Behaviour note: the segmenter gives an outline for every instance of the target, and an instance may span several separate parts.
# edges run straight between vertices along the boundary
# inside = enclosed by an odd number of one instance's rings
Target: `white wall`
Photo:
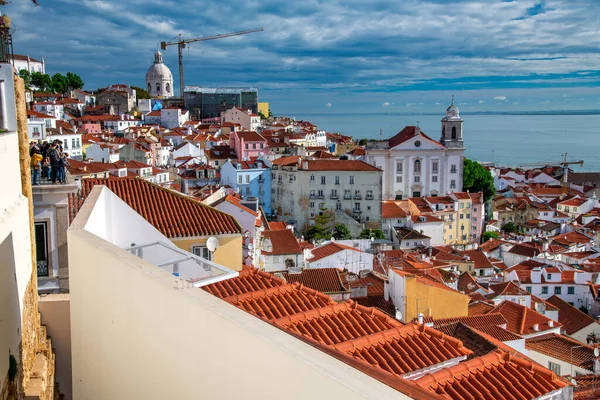
[[[183,281],[82,229],[77,219],[69,231],[69,251],[71,271],[71,320],[73,375],[73,397],[80,399],[222,399],[292,399],[342,398],[346,400],[395,398],[404,400],[408,397],[269,324],[199,289],[187,287]],[[305,386],[297,382],[311,382]]]
[[[308,268],[335,268],[346,269],[351,272],[358,274],[360,270],[373,270],[373,254],[350,250],[343,250],[308,264]]]
[[[549,368],[549,362],[552,362],[556,364],[560,365],[560,375],[564,376],[569,375],[575,376],[575,374],[587,375],[593,372],[574,366],[569,363],[546,355],[532,350],[528,350],[528,355],[531,359],[539,363],[544,367]]]

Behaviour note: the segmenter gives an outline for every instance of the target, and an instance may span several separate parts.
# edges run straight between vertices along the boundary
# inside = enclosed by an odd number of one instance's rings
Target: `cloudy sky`
[[[453,93],[462,111],[566,109],[599,109],[600,102],[600,1],[596,0],[373,0],[321,1],[245,0],[212,1],[202,0],[41,0],[36,8],[29,0],[12,0],[12,4],[2,8],[13,20],[15,53],[45,58],[48,73],[73,71],[81,75],[89,89],[114,83],[144,86],[145,74],[161,41],[174,39],[181,32],[186,38],[263,27],[265,32],[190,45],[183,53],[187,85],[218,86],[257,86],[262,100],[270,102],[274,113],[369,112],[433,112],[448,104]],[[163,53],[165,61],[177,78],[177,48],[171,47]]]

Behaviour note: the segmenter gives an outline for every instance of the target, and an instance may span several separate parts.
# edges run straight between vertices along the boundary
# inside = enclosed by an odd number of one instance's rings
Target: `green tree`
[[[84,85],[84,83],[80,76],[72,72],[67,72],[66,75],[67,85],[67,89],[70,90],[75,90],[82,89]]]
[[[505,224],[500,228],[505,232],[510,233],[517,232],[518,229],[516,225],[512,222],[509,222]]]
[[[337,224],[334,228],[333,236],[335,239],[342,240],[348,240],[352,238],[350,230],[344,225],[342,224]]]
[[[137,99],[151,99],[151,96],[149,92],[142,88],[134,86],[131,86],[131,88],[135,90]]]
[[[308,240],[326,240],[332,238],[331,227],[331,223],[333,219],[333,213],[328,209],[322,206],[319,210],[319,214],[315,218],[315,225],[311,227],[306,231],[305,238]]]
[[[60,73],[55,73],[52,77],[50,86],[52,90],[56,93],[65,93],[68,89],[68,81],[66,77]]]
[[[267,117],[260,111],[258,111],[258,115],[259,115],[261,119],[266,119]]]
[[[359,145],[362,146],[366,146],[368,142],[368,139],[364,138],[359,140]]]
[[[493,178],[490,172],[479,163],[465,158],[464,160],[463,183],[463,190],[473,192],[483,192],[484,202],[489,200],[495,195],[495,190]]]
[[[25,69],[23,69],[19,71],[19,75],[24,81],[25,86],[27,87],[30,85],[31,81],[31,75],[29,71]]]
[[[36,87],[39,91],[49,91],[52,81],[49,75],[47,74],[43,74],[39,72],[34,72],[32,73],[31,74],[31,78],[30,83],[31,85]]]
[[[343,155],[338,159],[343,160],[348,160],[348,156],[347,155]]]
[[[482,241],[485,242],[486,242],[492,239],[498,239],[500,235],[499,234],[498,232],[492,231],[487,231],[483,233],[482,237]]]
[[[359,237],[362,239],[369,239],[372,237],[375,239],[385,239],[385,237],[383,231],[379,229],[363,229]]]

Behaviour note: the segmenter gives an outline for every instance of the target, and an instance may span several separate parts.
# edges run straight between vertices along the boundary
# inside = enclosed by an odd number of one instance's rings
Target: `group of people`
[[[32,185],[39,185],[40,173],[42,179],[51,180],[52,184],[61,183],[66,183],[66,170],[69,166],[68,159],[68,154],[63,151],[62,141],[55,140],[50,143],[46,141],[40,143],[32,141],[30,145],[30,154],[32,174]]]

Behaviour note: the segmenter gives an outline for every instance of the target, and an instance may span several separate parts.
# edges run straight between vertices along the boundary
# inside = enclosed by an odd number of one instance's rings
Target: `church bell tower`
[[[447,147],[460,148],[464,148],[463,135],[463,119],[460,117],[459,110],[454,103],[454,96],[452,96],[452,104],[447,108],[445,117],[441,119],[442,129],[440,142]]]

